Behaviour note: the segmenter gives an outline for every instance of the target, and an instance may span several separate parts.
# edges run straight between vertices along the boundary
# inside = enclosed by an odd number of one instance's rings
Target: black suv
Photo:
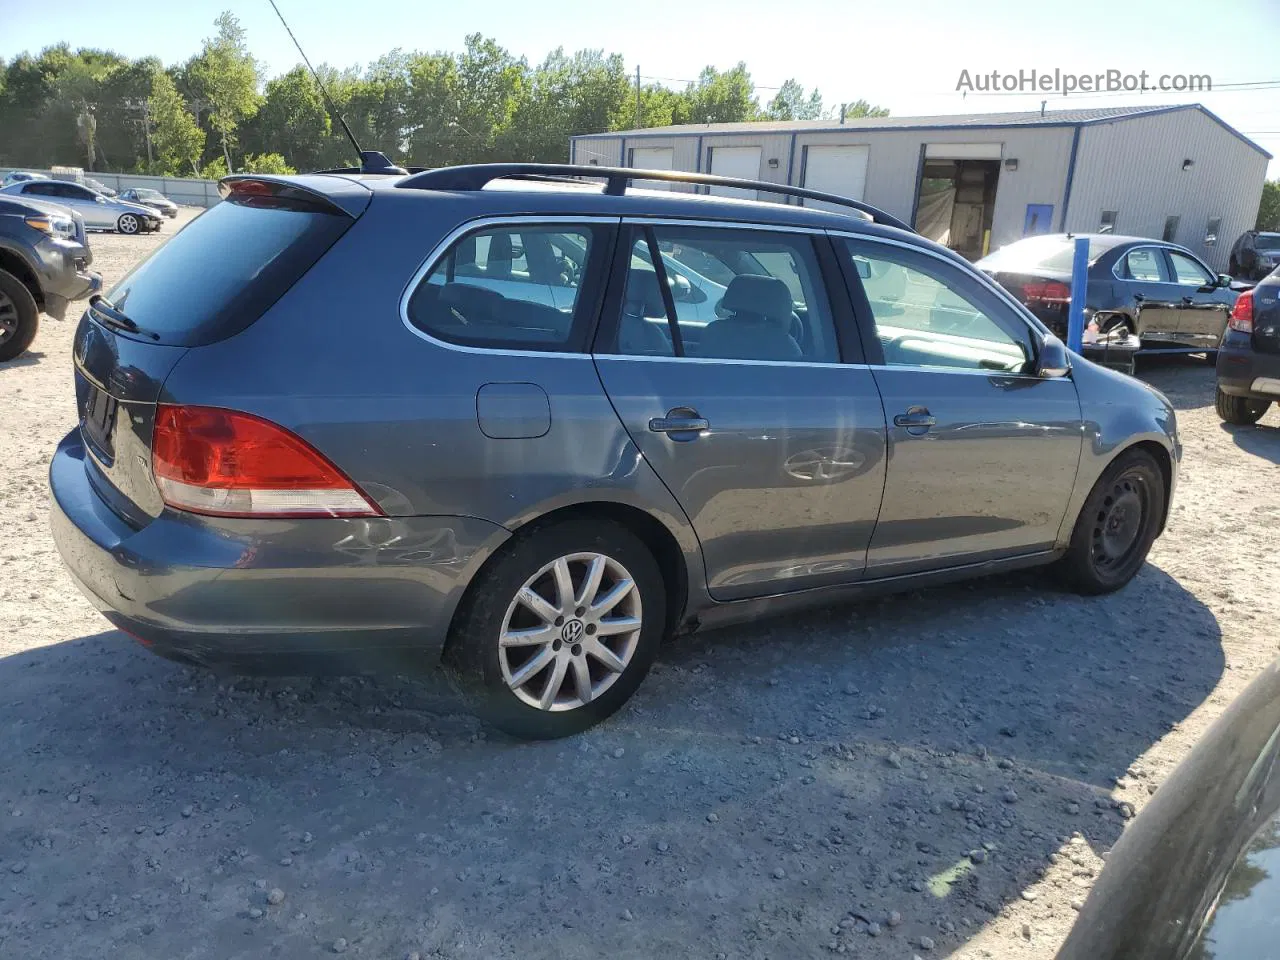
[[[82,217],[64,208],[25,199],[0,198],[0,361],[10,360],[22,354],[30,346],[38,327],[39,315],[42,311],[58,319],[64,318],[68,302],[88,297],[101,287],[101,276],[88,269],[92,261]]]

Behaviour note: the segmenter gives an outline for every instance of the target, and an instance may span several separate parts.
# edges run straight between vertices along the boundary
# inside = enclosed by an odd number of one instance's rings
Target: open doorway
[[[971,260],[980,259],[989,250],[1000,164],[999,159],[947,159],[927,157],[922,168],[917,190],[915,228],[920,234],[947,246]]]

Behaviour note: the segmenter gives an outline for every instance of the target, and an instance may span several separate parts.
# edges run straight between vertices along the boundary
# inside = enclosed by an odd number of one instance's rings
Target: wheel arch
[[[691,586],[696,590],[697,577],[703,577],[700,548],[689,530],[672,530],[670,522],[635,504],[613,499],[591,499],[558,504],[540,511],[533,511],[505,525],[511,535],[494,548],[472,574],[450,616],[449,634],[473,590],[485,571],[517,543],[546,527],[571,519],[596,518],[618,524],[638,538],[654,556],[663,579],[667,600],[665,635],[669,636],[682,626],[690,609]]]
[[[0,246],[0,269],[12,275],[27,288],[39,307],[43,310],[45,302],[42,288],[37,275],[25,258],[7,247]]]

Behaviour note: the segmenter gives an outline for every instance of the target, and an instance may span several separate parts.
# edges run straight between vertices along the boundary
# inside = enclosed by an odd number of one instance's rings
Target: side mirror
[[[1070,357],[1066,347],[1057,337],[1049,334],[1041,342],[1035,369],[1036,376],[1047,379],[1064,377],[1068,375],[1071,368]]]
[[[1234,279],[1228,274],[1219,274],[1217,277],[1217,287],[1229,288]]]

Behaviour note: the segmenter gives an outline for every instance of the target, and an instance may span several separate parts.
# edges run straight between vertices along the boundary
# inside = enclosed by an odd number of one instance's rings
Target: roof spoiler
[[[450,191],[473,191],[482,189],[492,181],[503,179],[576,180],[585,178],[605,180],[604,194],[622,197],[633,180],[691,184],[712,187],[728,187],[766,192],[847,207],[863,214],[874,222],[909,232],[915,232],[906,223],[876,207],[850,198],[785,184],[680,171],[649,170],[585,165],[529,163],[492,163],[438,168],[409,176],[396,184],[398,188]]]

